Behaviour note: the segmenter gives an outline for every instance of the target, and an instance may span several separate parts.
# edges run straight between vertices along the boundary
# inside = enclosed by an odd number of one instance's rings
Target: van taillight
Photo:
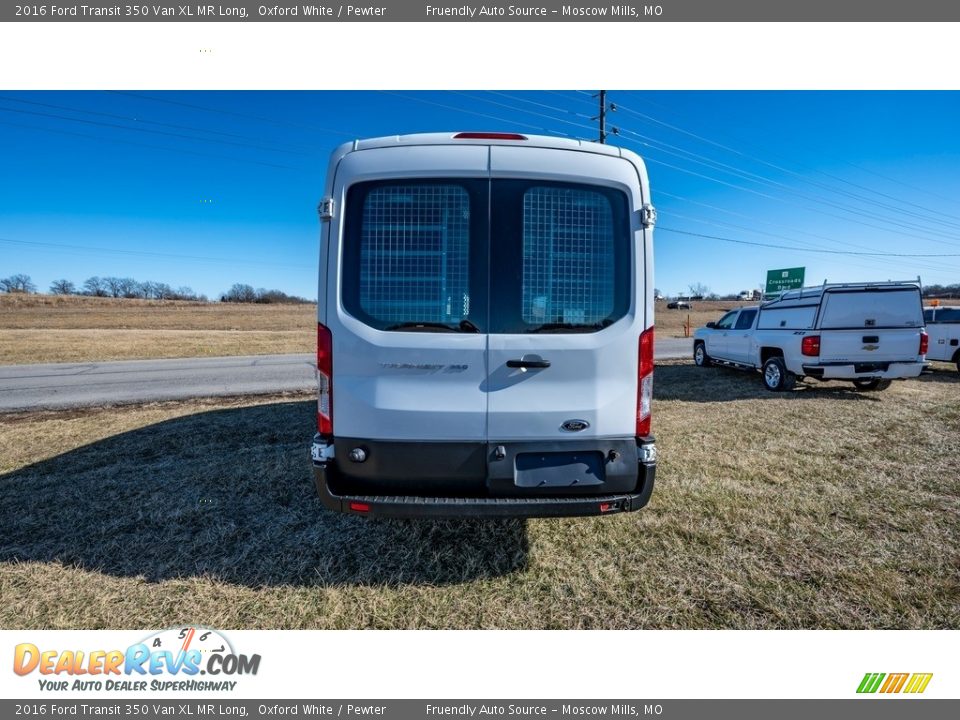
[[[332,408],[332,336],[330,330],[323,325],[318,323],[317,340],[317,372],[318,394],[317,429],[321,435],[333,435]]]
[[[920,355],[924,355],[927,354],[929,345],[929,335],[925,331],[921,331],[920,337],[919,352]]]
[[[498,140],[511,140],[524,141],[528,139],[526,136],[515,133],[491,132],[462,132],[454,135],[454,139]]]
[[[643,437],[651,435],[651,413],[654,359],[654,328],[650,327],[641,334],[639,340],[638,375],[638,388],[636,422],[636,437]]]
[[[815,357],[820,355],[820,336],[816,335],[802,337],[801,348],[802,355]]]

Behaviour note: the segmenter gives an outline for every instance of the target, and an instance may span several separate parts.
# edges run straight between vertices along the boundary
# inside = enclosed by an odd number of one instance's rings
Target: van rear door
[[[922,305],[919,286],[900,286],[891,288],[828,289],[824,292],[817,323],[821,333],[820,362],[865,362],[918,361],[920,337],[923,326]]]
[[[483,441],[486,433],[486,397],[482,387],[486,380],[486,249],[488,198],[487,148],[480,146],[401,146],[349,152],[340,162],[335,173],[333,201],[345,211],[334,216],[329,232],[330,247],[325,298],[321,320],[331,328],[333,340],[333,424],[336,437],[380,440]]]
[[[645,236],[638,211],[644,203],[636,166],[623,158],[584,152],[494,145],[491,149],[491,227],[489,372],[484,385],[488,400],[488,435],[490,442],[601,437],[632,437],[636,431],[638,337],[652,321],[652,294],[647,304]]]

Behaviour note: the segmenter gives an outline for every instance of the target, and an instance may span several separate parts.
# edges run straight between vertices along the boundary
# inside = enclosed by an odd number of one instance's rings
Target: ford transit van
[[[321,204],[317,368],[319,398],[312,458],[317,491],[327,508],[372,516],[549,516],[606,514],[640,509],[650,500],[657,455],[651,428],[654,303],[652,231],[655,219],[645,167],[639,156],[618,147],[549,137],[467,132],[398,136],[349,142],[333,151]]]

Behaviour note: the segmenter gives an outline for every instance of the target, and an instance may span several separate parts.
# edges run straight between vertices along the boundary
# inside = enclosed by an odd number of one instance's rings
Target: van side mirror
[[[716,322],[711,321],[706,323],[706,327],[711,329],[715,329],[716,327]]]

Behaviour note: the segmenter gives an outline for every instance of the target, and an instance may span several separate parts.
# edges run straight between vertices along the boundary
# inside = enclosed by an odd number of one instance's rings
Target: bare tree
[[[698,283],[691,284],[688,286],[689,292],[691,297],[704,297],[710,294],[710,288],[703,284],[698,282]]]
[[[122,289],[123,279],[116,277],[104,277],[103,282],[109,296],[114,298],[118,298],[122,296]]]
[[[140,283],[132,278],[120,278],[118,281],[118,289],[121,297],[126,298],[138,298],[143,297],[143,291]]]
[[[98,276],[93,276],[86,280],[83,285],[84,294],[97,297],[104,297],[108,295],[107,287],[104,280]]]
[[[58,280],[55,280],[50,286],[50,293],[57,295],[73,295],[77,293],[76,287],[73,282],[65,279]]]
[[[0,291],[11,293],[22,293],[27,294],[36,292],[37,288],[28,275],[22,274],[16,274],[0,280]]]
[[[258,296],[253,287],[247,284],[236,283],[223,295],[223,301],[228,302],[255,302]]]
[[[153,298],[163,300],[172,299],[174,296],[174,291],[170,285],[166,283],[153,283]]]

